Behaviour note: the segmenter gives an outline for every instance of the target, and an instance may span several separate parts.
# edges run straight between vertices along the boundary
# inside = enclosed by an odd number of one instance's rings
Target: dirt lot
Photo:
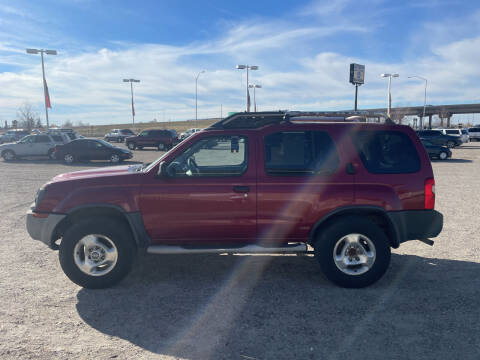
[[[437,185],[437,209],[445,215],[445,227],[433,248],[416,241],[405,244],[394,252],[390,269],[382,280],[367,289],[350,290],[334,287],[321,274],[313,257],[279,256],[140,256],[132,274],[116,288],[95,291],[82,289],[70,282],[61,270],[57,253],[29,237],[25,228],[25,213],[38,187],[55,175],[64,172],[102,165],[98,163],[69,166],[47,161],[21,161],[6,163],[0,160],[1,208],[0,224],[3,235],[0,240],[0,358],[69,359],[113,358],[124,359],[140,358],[155,359],[179,358],[194,359],[397,359],[480,359],[480,241],[480,143],[471,143],[453,151],[453,160],[433,163]],[[154,151],[135,151],[134,160],[151,161],[160,154]]]

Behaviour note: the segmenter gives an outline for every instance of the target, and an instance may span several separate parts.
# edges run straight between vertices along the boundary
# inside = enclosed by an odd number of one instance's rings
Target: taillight
[[[425,180],[425,209],[434,209],[435,203],[435,181],[433,178],[429,178]]]

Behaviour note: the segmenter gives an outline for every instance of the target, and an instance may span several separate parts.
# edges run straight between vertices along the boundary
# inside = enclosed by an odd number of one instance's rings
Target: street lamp
[[[392,77],[399,77],[399,74],[395,73],[393,74],[385,73],[380,76],[384,78],[388,77],[389,78],[388,83],[388,107],[387,114],[390,119],[391,115],[391,81]]]
[[[246,85],[246,111],[249,112],[250,112],[250,108],[249,93],[248,89],[249,87],[249,81],[248,70],[258,70],[259,67],[257,66],[251,65],[253,66],[247,65],[236,65],[236,69],[246,69],[246,80],[247,78]]]
[[[44,53],[48,55],[57,55],[57,51],[56,50],[34,49],[26,49],[26,53],[31,54],[36,54],[41,53],[42,69],[43,80],[44,90],[44,100],[45,104],[46,120],[46,128],[48,129],[49,127],[48,108],[51,107],[47,84],[46,82],[44,66]]]
[[[132,116],[132,123],[133,131],[135,131],[135,113],[134,106],[133,87],[133,82],[138,83],[141,81],[139,80],[138,80],[130,78],[131,79],[123,79],[123,82],[129,82],[131,86],[131,98]]]
[[[254,94],[254,112],[257,112],[256,101],[256,96],[255,89],[258,88],[262,88],[262,86],[257,84],[249,84],[249,88],[253,88]]]
[[[195,128],[197,128],[197,105],[198,89],[197,91],[198,84],[198,80],[199,76],[203,73],[205,73],[205,70],[203,70],[199,72],[195,79]]]
[[[419,76],[410,76],[407,78],[417,78],[422,80],[425,82],[424,97],[424,101],[423,114],[422,118],[420,122],[420,129],[424,130],[423,129],[423,124],[425,116],[426,103],[427,91],[427,82],[428,82],[426,78]]]

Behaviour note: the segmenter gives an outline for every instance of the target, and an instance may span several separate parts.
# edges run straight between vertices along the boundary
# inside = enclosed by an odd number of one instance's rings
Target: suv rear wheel
[[[389,266],[391,254],[388,239],[384,231],[375,223],[364,217],[353,216],[343,218],[329,225],[317,238],[315,244],[315,255],[325,276],[334,283],[340,286],[350,288],[361,288],[372,284],[382,277]]]
[[[76,223],[67,229],[60,244],[59,255],[60,263],[65,274],[75,283],[85,288],[106,288],[114,285],[122,280],[130,271],[136,252],[136,248],[129,235],[130,231],[122,222],[109,218],[102,218],[91,220],[84,220]]]
[[[157,146],[157,150],[160,151],[164,151],[166,148],[165,144],[161,143],[160,142]]]
[[[135,150],[136,146],[135,143],[131,142],[130,141],[127,145],[127,147],[131,150]]]

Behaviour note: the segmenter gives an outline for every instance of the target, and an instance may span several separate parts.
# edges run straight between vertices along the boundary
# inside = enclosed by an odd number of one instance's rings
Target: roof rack
[[[279,111],[275,112],[246,112],[236,113],[211,125],[208,129],[252,129],[274,124],[298,122],[319,122],[323,121],[334,122],[367,122],[367,118],[385,118],[384,124],[395,124],[386,114],[377,112],[365,111],[325,111],[321,112],[315,111],[310,112],[298,111]]]

